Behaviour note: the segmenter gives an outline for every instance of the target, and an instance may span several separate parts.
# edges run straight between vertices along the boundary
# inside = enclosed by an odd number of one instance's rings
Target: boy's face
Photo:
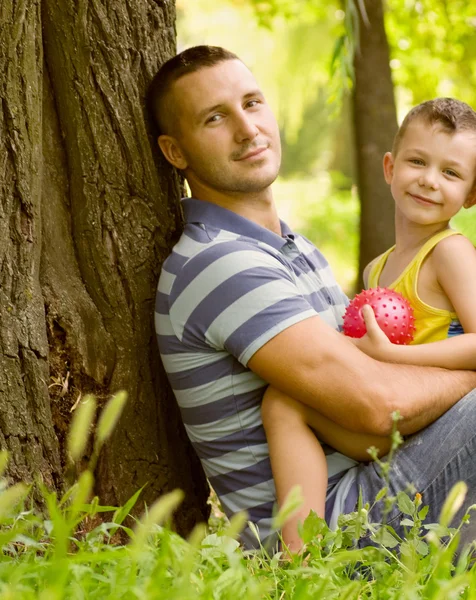
[[[395,201],[397,213],[416,224],[427,225],[448,222],[464,205],[467,209],[476,202],[475,178],[476,172],[476,132],[467,131],[448,133],[437,124],[431,125],[422,120],[417,119],[409,125],[400,143],[395,158],[390,152],[384,156],[384,174]]]

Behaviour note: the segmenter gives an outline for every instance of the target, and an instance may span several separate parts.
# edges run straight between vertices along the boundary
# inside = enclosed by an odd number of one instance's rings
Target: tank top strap
[[[426,242],[418,252],[413,259],[410,264],[416,267],[417,271],[418,272],[423,261],[439,242],[444,239],[451,236],[456,235],[461,235],[458,231],[448,228],[436,234]]]
[[[388,257],[395,247],[394,245],[381,255],[375,259],[370,270],[367,285],[368,288],[376,288],[379,284],[380,276],[383,269],[386,263]]]

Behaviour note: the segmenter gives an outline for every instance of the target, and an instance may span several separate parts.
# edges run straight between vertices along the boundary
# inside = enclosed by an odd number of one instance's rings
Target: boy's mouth
[[[413,199],[417,202],[424,205],[429,206],[433,205],[436,206],[440,204],[441,203],[437,201],[430,198],[426,197],[416,194],[409,193],[412,199]]]

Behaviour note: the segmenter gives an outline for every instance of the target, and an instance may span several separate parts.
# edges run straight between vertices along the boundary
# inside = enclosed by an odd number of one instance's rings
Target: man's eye
[[[248,101],[246,105],[248,108],[252,108],[256,106],[260,103],[259,100],[253,99],[255,100],[252,100]]]
[[[210,123],[214,123],[219,121],[220,119],[221,121],[222,116],[218,114],[215,114],[208,118],[206,122],[207,124]]]

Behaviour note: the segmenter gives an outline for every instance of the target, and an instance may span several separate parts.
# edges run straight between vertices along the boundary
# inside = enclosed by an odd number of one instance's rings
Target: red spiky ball
[[[403,345],[408,344],[413,340],[415,330],[413,308],[405,297],[391,289],[378,287],[373,289],[365,290],[355,296],[348,306],[344,315],[343,327],[345,335],[355,338],[361,338],[366,332],[366,326],[360,310],[367,303],[373,308],[378,324],[392,343]]]

